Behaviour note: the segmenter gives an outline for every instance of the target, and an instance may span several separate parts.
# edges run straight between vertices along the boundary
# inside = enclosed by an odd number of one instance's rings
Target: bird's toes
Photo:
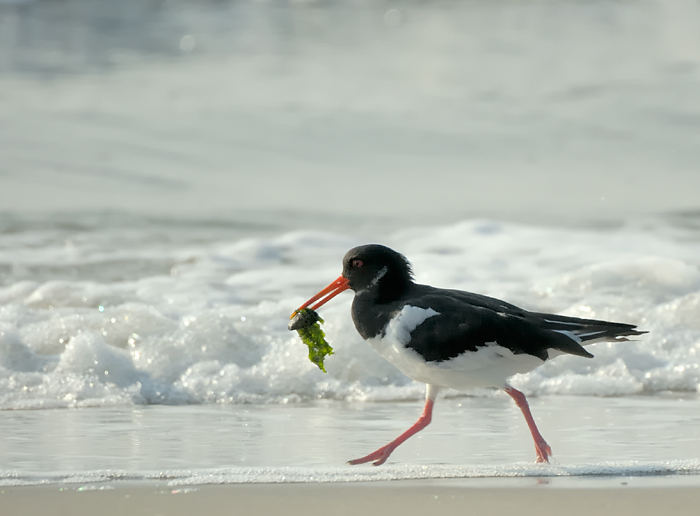
[[[388,454],[380,458],[374,462],[373,463],[374,466],[379,466],[385,463],[388,457]]]
[[[368,455],[364,457],[348,461],[348,464],[352,465],[356,465],[366,463],[374,460],[380,458],[380,456],[375,452],[373,453]],[[376,462],[375,465],[377,465]]]
[[[551,447],[545,443],[543,445],[536,448],[537,455],[536,462],[539,463],[549,463],[549,458],[552,454]]]
[[[371,453],[366,456],[361,458],[348,461],[348,464],[355,465],[369,462],[374,461],[373,464],[374,466],[378,466],[383,464],[391,454],[394,448],[387,447],[383,447]]]

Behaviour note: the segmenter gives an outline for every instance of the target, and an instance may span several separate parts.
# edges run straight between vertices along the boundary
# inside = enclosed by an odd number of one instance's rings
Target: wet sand
[[[602,481],[564,482],[567,487],[557,487],[555,483],[530,478],[511,483],[506,479],[484,479],[460,481],[417,481],[317,484],[254,484],[214,485],[172,488],[165,483],[116,483],[94,486],[65,485],[10,487],[0,489],[0,505],[3,515],[51,514],[55,516],[88,514],[113,515],[165,515],[282,514],[289,516],[316,514],[333,515],[381,514],[419,515],[430,514],[449,515],[484,514],[524,516],[565,512],[568,516],[611,515],[656,515],[672,511],[674,515],[695,514],[700,503],[700,488],[696,481],[686,485],[655,480],[638,481],[634,479],[618,478]]]

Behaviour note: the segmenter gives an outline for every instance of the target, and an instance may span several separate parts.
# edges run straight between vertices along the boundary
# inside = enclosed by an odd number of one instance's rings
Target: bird
[[[508,379],[516,374],[528,372],[559,355],[568,354],[586,358],[594,357],[582,346],[602,341],[627,341],[629,337],[648,333],[636,330],[635,325],[528,311],[498,299],[465,291],[439,288],[415,282],[411,264],[404,255],[381,244],[367,244],[350,249],[342,259],[342,275],[298,308],[314,311],[348,288],[354,292],[351,314],[356,330],[378,353],[411,379],[427,384],[424,409],[417,421],[397,438],[367,455],[347,462],[352,465],[371,462],[375,467],[383,464],[397,447],[430,424],[434,405],[439,392],[447,387],[461,391],[477,388],[500,388],[509,395],[523,414],[534,441],[537,463],[548,463],[553,452],[538,429],[524,394],[510,385]]]

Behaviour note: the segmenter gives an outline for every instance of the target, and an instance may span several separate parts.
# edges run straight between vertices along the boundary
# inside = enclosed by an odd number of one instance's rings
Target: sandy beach
[[[620,478],[603,481],[565,482],[566,487],[535,479],[521,479],[517,482],[484,479],[464,481],[416,481],[324,484],[276,484],[220,485],[173,489],[166,484],[119,483],[108,486],[57,486],[13,487],[0,490],[0,506],[4,515],[51,514],[55,516],[90,514],[106,516],[128,514],[135,515],[248,514],[283,514],[291,516],[323,513],[328,516],[385,513],[408,515],[438,514],[442,516],[470,514],[474,515],[487,514],[527,516],[565,511],[566,515],[656,515],[671,511],[676,515],[695,514],[700,503],[700,490],[699,486],[670,485],[662,479],[653,480]]]

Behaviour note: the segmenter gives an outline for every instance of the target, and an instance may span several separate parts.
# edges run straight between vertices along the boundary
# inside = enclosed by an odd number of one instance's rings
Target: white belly
[[[480,348],[475,352],[466,352],[457,357],[439,362],[427,362],[415,351],[405,346],[410,338],[410,333],[420,324],[428,318],[438,314],[435,310],[405,306],[399,314],[391,320],[383,337],[368,339],[369,344],[383,357],[412,379],[437,386],[462,390],[485,387],[505,387],[506,379],[516,374],[528,372],[544,363],[542,359],[526,354],[516,354],[494,342]]]

